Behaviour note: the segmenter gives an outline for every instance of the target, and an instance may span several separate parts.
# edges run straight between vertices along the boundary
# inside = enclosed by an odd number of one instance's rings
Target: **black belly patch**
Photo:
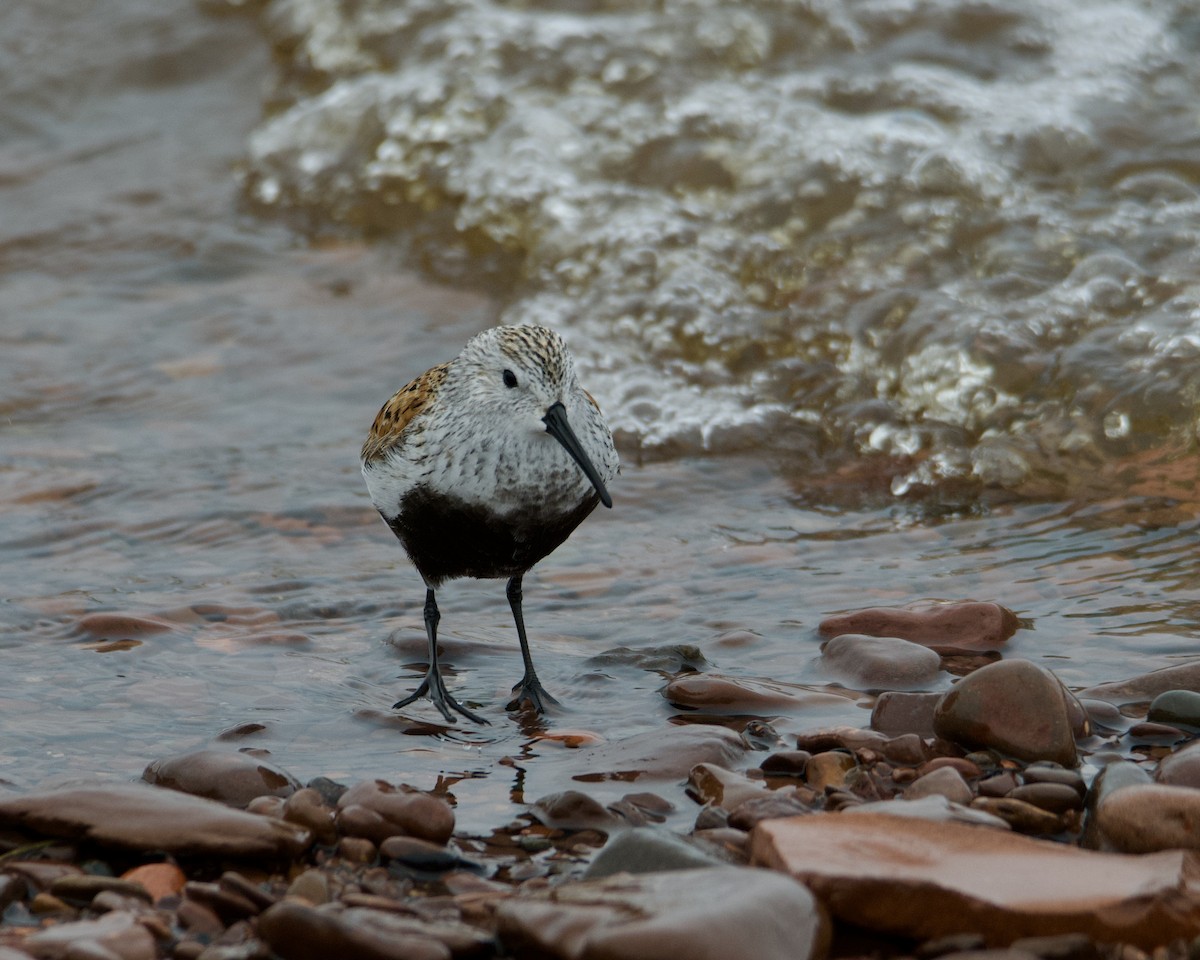
[[[432,586],[457,577],[501,578],[523,573],[559,546],[593,510],[600,499],[593,494],[571,512],[549,514],[535,507],[505,516],[500,516],[480,506],[418,487],[403,498],[398,515],[387,521],[423,578]]]

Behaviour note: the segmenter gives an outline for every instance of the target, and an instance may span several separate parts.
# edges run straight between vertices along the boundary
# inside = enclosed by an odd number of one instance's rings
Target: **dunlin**
[[[456,701],[446,689],[438,666],[436,589],[446,580],[462,577],[508,579],[507,594],[524,659],[524,673],[508,709],[527,701],[539,713],[556,700],[542,688],[531,658],[522,612],[523,574],[560,545],[600,502],[612,507],[606,485],[618,471],[618,459],[610,431],[594,399],[579,385],[571,356],[557,333],[537,325],[490,328],[469,341],[457,358],[429,369],[395,393],[380,410],[362,449],[362,471],[373,503],[404,547],[427,587],[423,614],[429,646],[429,670],[415,692],[393,705],[400,708],[426,694],[450,722],[453,709],[479,723],[487,721]]]

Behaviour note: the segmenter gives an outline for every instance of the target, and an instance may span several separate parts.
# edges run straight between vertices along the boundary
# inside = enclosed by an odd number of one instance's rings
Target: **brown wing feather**
[[[398,390],[382,407],[376,417],[361,452],[361,458],[364,463],[373,462],[402,440],[405,429],[412,420],[429,405],[445,377],[449,363],[443,363],[433,367]]]

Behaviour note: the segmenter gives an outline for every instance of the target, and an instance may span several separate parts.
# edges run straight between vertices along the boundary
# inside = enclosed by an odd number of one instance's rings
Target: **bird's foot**
[[[542,686],[536,674],[527,672],[520,682],[512,688],[516,696],[507,704],[506,709],[511,710],[519,709],[523,702],[528,702],[538,715],[546,713],[546,705],[559,705],[559,701],[547,692]]]
[[[457,711],[472,721],[486,726],[490,722],[464,706],[449,694],[438,670],[430,668],[420,685],[408,696],[392,705],[394,710],[408,705],[425,696],[437,707],[448,722],[453,723],[455,719],[451,710]]]

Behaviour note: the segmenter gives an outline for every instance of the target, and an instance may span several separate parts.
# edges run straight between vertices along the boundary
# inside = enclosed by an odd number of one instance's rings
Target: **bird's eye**
[[[518,386],[518,381],[516,376],[512,370],[506,369],[503,372],[503,381],[506,387],[510,388],[514,388]]]

